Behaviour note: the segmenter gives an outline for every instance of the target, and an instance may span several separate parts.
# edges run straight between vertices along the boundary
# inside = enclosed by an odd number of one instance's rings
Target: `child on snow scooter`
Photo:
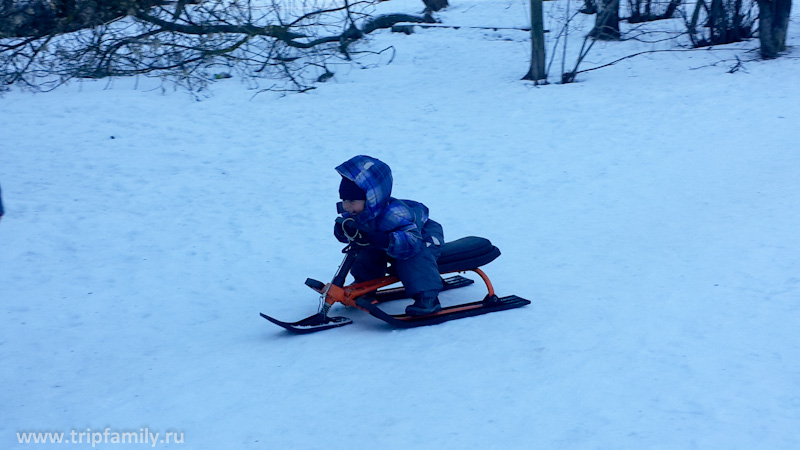
[[[359,244],[368,244],[360,251],[350,272],[357,282],[367,281],[386,275],[387,264],[391,262],[407,293],[414,299],[414,303],[406,308],[406,314],[415,316],[431,314],[442,309],[437,296],[442,287],[437,262],[444,241],[442,226],[429,218],[427,207],[421,203],[409,200],[401,200],[391,197],[393,179],[389,166],[376,158],[361,155],[356,156],[335,168],[342,177],[339,190],[341,200],[339,211],[345,220],[350,219],[355,221],[359,230],[358,236],[348,235],[339,221],[335,225],[334,234],[340,242],[346,243],[355,240]]]

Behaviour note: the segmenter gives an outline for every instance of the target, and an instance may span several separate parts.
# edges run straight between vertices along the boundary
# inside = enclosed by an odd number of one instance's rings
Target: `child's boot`
[[[436,291],[427,291],[414,295],[414,303],[408,306],[405,311],[407,315],[414,316],[418,316],[432,314],[441,310],[441,306]]]

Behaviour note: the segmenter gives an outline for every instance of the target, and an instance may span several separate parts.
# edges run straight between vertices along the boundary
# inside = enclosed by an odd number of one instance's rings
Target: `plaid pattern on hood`
[[[393,180],[390,167],[380,160],[369,156],[358,155],[336,167],[336,171],[342,176],[354,181],[366,194],[366,203],[364,212],[354,217],[360,223],[375,231],[390,232],[390,243],[386,253],[397,259],[406,259],[416,254],[423,246],[421,230],[428,219],[428,207],[415,201],[394,199],[391,195]],[[343,217],[350,217],[349,213],[344,213]]]
[[[342,176],[356,183],[366,194],[366,210],[358,216],[359,222],[366,223],[376,217],[383,209],[391,194],[393,181],[391,170],[388,165],[377,159],[367,156],[356,156],[336,167],[336,171]]]

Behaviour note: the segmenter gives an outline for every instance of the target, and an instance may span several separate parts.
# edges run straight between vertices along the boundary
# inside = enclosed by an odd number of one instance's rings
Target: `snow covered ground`
[[[800,126],[800,31],[794,14],[786,58],[755,62],[757,40],[710,50],[647,54],[578,76],[579,83],[536,87],[518,80],[527,70],[529,47],[524,31],[428,29],[409,36],[382,31],[363,44],[376,51],[394,46],[395,60],[363,70],[340,65],[333,80],[303,95],[255,95],[236,79],[222,80],[202,102],[183,92],[149,90],[148,80],[76,83],[47,94],[9,93],[0,98],[0,177],[7,212],[0,225],[0,313],[0,448],[38,448],[50,445],[18,443],[19,432],[55,432],[86,440],[107,432],[96,448],[115,448],[113,432],[159,433],[157,448],[226,449],[800,449]],[[491,239],[504,255],[485,267],[500,295],[516,294],[534,302],[525,308],[411,330],[394,330],[360,311],[337,309],[356,324],[308,336],[291,336],[260,318],[259,311],[294,321],[316,312],[318,296],[302,284],[306,277],[329,280],[341,259],[340,245],[331,235],[339,178],[332,167],[356,154],[377,156],[394,168],[396,196],[426,202],[448,239],[477,234]],[[464,0],[439,15],[444,23],[527,26],[524,1]],[[597,44],[582,68],[597,66],[653,46],[632,41]],[[483,297],[480,286],[442,294],[446,305]],[[380,5],[384,11],[419,12],[418,2],[395,0]],[[552,12],[547,28],[558,28]]]

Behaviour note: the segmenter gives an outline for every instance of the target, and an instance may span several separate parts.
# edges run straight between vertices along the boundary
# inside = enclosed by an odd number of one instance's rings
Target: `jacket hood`
[[[383,210],[390,198],[393,182],[391,170],[387,164],[375,158],[364,155],[354,157],[338,166],[334,169],[342,176],[355,182],[366,193],[366,204],[364,212],[357,216],[359,222],[366,222],[373,219]]]

